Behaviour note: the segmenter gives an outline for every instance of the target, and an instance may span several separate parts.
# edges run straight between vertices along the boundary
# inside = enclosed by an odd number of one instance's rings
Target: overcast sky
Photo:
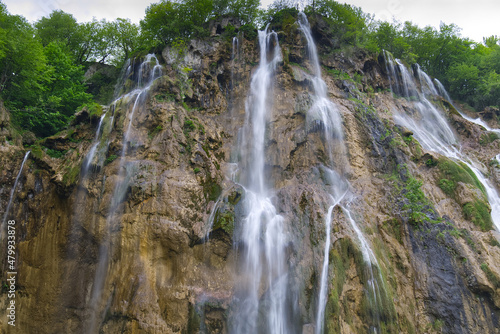
[[[393,17],[400,21],[410,20],[422,27],[430,25],[438,28],[441,21],[447,24],[456,23],[462,30],[462,35],[479,42],[486,36],[496,35],[500,36],[500,25],[499,21],[500,9],[500,0],[349,0],[344,2],[361,7],[364,12],[375,14],[377,19],[392,21]],[[82,22],[89,21],[94,17],[98,19],[105,18],[112,21],[118,17],[129,18],[137,24],[144,16],[145,10],[149,4],[159,2],[159,0],[17,0],[2,0],[11,14],[19,14],[34,22],[43,16],[48,16],[54,9],[61,9],[66,12],[73,14],[78,21]],[[261,0],[265,7],[273,0]]]

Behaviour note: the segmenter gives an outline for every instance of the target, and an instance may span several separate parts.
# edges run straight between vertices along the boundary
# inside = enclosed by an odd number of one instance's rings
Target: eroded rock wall
[[[130,105],[124,102],[114,108],[114,121],[104,164],[84,178],[79,175],[84,158],[92,145],[97,119],[88,117],[72,129],[45,140],[43,146],[66,152],[62,157],[51,157],[40,148],[34,149],[21,177],[10,216],[16,219],[18,244],[17,319],[15,328],[7,326],[4,312],[0,320],[2,333],[86,333],[94,313],[99,333],[228,333],[235,287],[241,280],[238,236],[245,214],[241,199],[245,191],[231,179],[238,153],[239,130],[245,122],[245,104],[252,72],[256,67],[259,51],[256,42],[240,38],[236,55],[230,40],[215,37],[209,41],[191,41],[183,52],[169,47],[161,53],[165,75],[154,83],[143,106],[136,111],[130,141],[122,142]],[[443,178],[443,158],[423,149],[408,130],[394,124],[393,115],[397,109],[412,113],[412,102],[392,95],[383,60],[359,51],[347,55],[328,43],[319,44],[323,75],[331,98],[342,116],[347,152],[333,152],[335,168],[351,183],[349,206],[378,259],[384,284],[383,310],[377,310],[384,333],[498,333],[500,309],[500,250],[497,232],[481,229],[463,209],[476,189],[466,184],[451,194],[438,185]],[[308,126],[307,113],[313,100],[304,39],[297,28],[281,44],[284,59],[277,69],[266,139],[266,169],[275,189],[274,204],[284,218],[289,241],[287,262],[294,327],[307,334],[314,327],[325,236],[324,221],[329,204],[328,185],[321,169],[329,153],[320,132]],[[374,317],[366,299],[366,273],[356,237],[342,210],[336,207],[333,214],[328,293],[325,322],[328,333],[368,333]],[[494,174],[498,176],[498,167],[488,161],[500,151],[500,139],[481,145],[484,130],[456,115],[449,106],[442,105],[464,148]],[[6,204],[25,150],[11,141],[1,145],[1,201]],[[110,246],[108,267],[101,296],[95,306],[90,304],[101,244],[108,239]],[[122,176],[127,179],[125,197],[116,210],[118,218],[111,222],[109,240],[106,233],[107,219],[116,185]],[[413,204],[409,195],[417,190],[412,180],[421,180],[424,200]],[[319,20],[312,27],[317,40],[329,40]],[[408,213],[409,207],[419,204],[425,217],[418,221]],[[215,219],[209,238],[205,238],[209,218],[213,212]],[[4,288],[0,301],[3,306],[8,302]],[[125,144],[128,148],[122,162],[120,155]]]

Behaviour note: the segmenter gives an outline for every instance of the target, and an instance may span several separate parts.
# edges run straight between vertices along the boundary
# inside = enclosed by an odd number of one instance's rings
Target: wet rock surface
[[[99,248],[107,236],[105,227],[116,185],[128,179],[115,218],[110,225],[110,258],[98,311],[99,333],[228,333],[235,292],[241,281],[239,265],[242,254],[237,236],[246,214],[242,199],[246,192],[233,177],[241,126],[245,123],[245,104],[252,75],[259,57],[257,43],[240,38],[238,56],[233,55],[232,44],[217,37],[204,41],[190,41],[184,53],[168,47],[162,53],[165,76],[157,80],[133,120],[130,141],[123,142],[130,106],[126,103],[117,105],[103,164],[82,179],[83,160],[91,147],[97,124],[88,121],[86,113],[79,114],[73,130],[44,140],[43,149],[33,153],[23,171],[10,215],[18,222],[18,246],[17,317],[16,328],[9,328],[2,313],[0,331],[16,333],[85,333],[91,312],[90,297],[98,264]],[[348,57],[339,53],[323,59],[323,75],[330,99],[337,105],[342,118],[348,161],[342,160],[342,152],[333,151],[335,165],[350,182],[351,198],[349,204],[378,259],[391,307],[380,315],[389,333],[499,333],[500,299],[500,249],[495,232],[481,230],[464,215],[462,206],[484,195],[477,189],[459,182],[455,197],[446,194],[439,186],[440,168],[432,165],[440,157],[421,148],[409,130],[394,125],[393,110],[411,111],[411,103],[384,90],[389,86],[385,65],[379,58],[361,53]],[[291,303],[290,318],[303,333],[313,333],[325,237],[324,221],[331,200],[323,168],[328,159],[320,122],[308,122],[307,113],[313,101],[304,44],[297,29],[291,37],[295,44],[280,43],[291,52],[276,69],[272,106],[266,130],[266,172],[274,190],[273,203],[286,222],[288,271]],[[367,284],[357,238],[340,207],[332,215],[332,239],[325,324],[329,332],[355,333],[368,332],[372,317],[364,299]],[[478,143],[485,130],[454,115],[448,116],[466,149],[486,165],[498,152],[499,139],[486,146]],[[19,143],[1,142],[0,202],[6,205],[25,150]],[[416,225],[406,214],[408,202],[404,189],[413,176],[423,181],[422,190],[429,201],[425,219]],[[322,50],[334,50],[336,44],[319,18],[311,29]],[[8,113],[0,106],[0,136],[8,136]],[[206,234],[212,209],[215,213],[214,224],[208,239]],[[63,152],[61,157],[49,157],[46,148]],[[326,71],[331,68],[348,75],[341,78]],[[6,306],[8,296],[2,290],[0,302]],[[128,148],[126,156],[119,158],[124,145]],[[363,80],[354,80],[354,74],[361,75]],[[263,302],[267,291],[260,291]]]

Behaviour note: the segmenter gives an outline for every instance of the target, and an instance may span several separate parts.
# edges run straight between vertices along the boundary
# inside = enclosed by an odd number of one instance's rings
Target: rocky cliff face
[[[16,327],[6,325],[7,287],[1,293],[1,333],[87,333],[91,327],[98,333],[229,333],[236,288],[243,278],[239,269],[242,251],[239,236],[245,215],[242,199],[246,192],[233,178],[241,127],[245,121],[245,105],[251,76],[260,57],[256,41],[239,38],[237,46],[219,35],[205,41],[191,41],[184,50],[166,48],[160,57],[164,75],[156,80],[132,120],[131,135],[123,142],[133,104],[123,99],[107,111],[109,135],[101,137],[103,158],[90,163],[89,172],[84,175],[85,158],[92,147],[100,117],[84,109],[74,127],[35,146],[19,180],[8,217],[17,221],[17,268]],[[395,112],[414,113],[414,103],[392,93],[383,57],[374,58],[361,52],[344,53],[325,42],[319,45],[322,72],[330,97],[341,113],[347,153],[333,151],[335,167],[350,183],[350,197],[346,202],[380,264],[373,267],[385,291],[377,308],[367,299],[368,277],[357,238],[344,212],[338,206],[333,212],[325,328],[330,333],[364,333],[375,326],[380,333],[499,333],[500,299],[500,236],[487,223],[490,209],[480,186],[459,175],[464,167],[436,153],[425,151],[409,130],[394,123]],[[320,131],[307,121],[307,112],[312,104],[310,66],[302,33],[295,25],[286,35],[279,33],[283,61],[276,70],[266,137],[266,170],[275,192],[273,203],[286,222],[288,273],[294,328],[300,333],[314,332],[325,235],[324,223],[329,204],[328,181],[321,167],[329,155]],[[461,141],[461,148],[482,164],[483,171],[499,189],[499,168],[492,158],[500,152],[500,140],[460,116],[446,100],[435,99]],[[18,141],[2,142],[0,199],[5,207],[26,149]],[[96,300],[93,295],[103,243],[109,244],[103,286]],[[9,139],[8,115],[0,107],[0,132]],[[319,20],[311,25],[317,41],[328,39]],[[126,185],[123,198],[112,208],[116,184]],[[107,220],[112,209],[117,219]],[[133,65],[129,80],[139,68]],[[263,301],[267,291],[260,291]]]

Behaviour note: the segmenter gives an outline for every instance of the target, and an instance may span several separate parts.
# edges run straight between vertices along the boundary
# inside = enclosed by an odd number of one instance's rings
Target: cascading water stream
[[[312,37],[309,23],[305,14],[301,11],[298,22],[300,27],[307,41],[309,58],[314,75],[311,79],[315,95],[313,104],[308,113],[309,122],[315,123],[323,130],[330,163],[335,165],[332,153],[337,148],[337,159],[341,159],[340,164],[338,160],[336,165],[347,164],[346,158],[341,119],[336,107],[327,97],[327,86],[321,76],[321,71],[316,46]],[[333,204],[329,208],[325,220],[325,228],[326,236],[318,302],[316,320],[315,333],[320,334],[324,333],[324,319],[328,282],[328,268],[329,260],[331,223],[333,210],[343,200],[349,189],[349,182],[335,171],[323,166],[324,173],[330,188],[330,196]],[[381,305],[377,298],[380,294],[379,284],[373,275],[372,264],[378,268],[378,263],[366,239],[346,207],[342,206],[343,211],[350,222],[360,243],[366,268],[370,275],[368,282],[368,294],[374,297],[369,298],[370,302],[374,301],[370,306],[376,315],[374,333],[378,332],[380,327],[379,310]],[[334,140],[339,141],[334,149]],[[381,275],[379,280],[383,282]]]
[[[145,98],[151,87],[154,81],[162,75],[162,70],[157,58],[154,54],[148,54],[139,67],[137,79],[137,88],[114,101],[112,105],[116,105],[118,100],[121,100],[135,97],[133,105],[128,117],[128,124],[124,133],[122,149],[118,169],[118,180],[116,181],[105,226],[104,227],[102,240],[99,245],[99,252],[95,275],[89,305],[91,313],[88,326],[88,334],[94,334],[97,330],[98,321],[97,316],[102,293],[108,270],[109,260],[112,250],[111,240],[112,224],[115,220],[119,219],[117,210],[119,205],[124,199],[128,187],[129,171],[125,165],[126,156],[131,133],[132,125],[136,111],[145,102]],[[144,83],[144,76],[146,76],[146,80]],[[153,66],[150,65],[154,62]]]
[[[2,246],[7,222],[9,213],[11,208],[16,188],[21,175],[25,164],[31,152],[32,151],[27,151],[22,162],[21,166],[14,183],[12,190],[11,190],[9,199],[4,215],[2,222],[0,234],[0,240],[2,240]]]
[[[240,170],[244,175],[243,186],[245,190],[244,204],[247,214],[242,223],[240,242],[242,246],[242,281],[237,292],[235,314],[231,330],[234,333],[255,333],[260,332],[278,334],[291,332],[289,325],[290,321],[287,317],[286,304],[288,278],[286,264],[285,249],[287,238],[284,229],[284,220],[278,213],[272,202],[272,194],[266,182],[265,167],[265,149],[266,127],[268,116],[268,93],[272,89],[273,75],[277,65],[282,60],[276,32],[267,33],[267,29],[258,32],[260,51],[260,63],[251,80],[251,86],[246,105],[246,118],[243,130],[246,140],[242,140]],[[266,312],[259,312],[262,307],[266,307]]]
[[[416,92],[418,100],[413,102],[419,114],[419,118],[415,119],[404,113],[399,113],[394,116],[396,122],[412,130],[416,138],[425,149],[441,154],[453,160],[461,162],[467,166],[476,176],[486,191],[486,196],[491,208],[491,218],[497,230],[500,230],[500,197],[497,191],[479,169],[477,163],[457,149],[458,142],[443,114],[426,98],[425,94],[418,92],[417,88],[407,68],[396,59],[394,60],[388,52],[384,52],[385,56],[387,71],[395,82],[401,81],[400,85],[407,87]],[[443,86],[439,84],[436,91],[440,90],[442,97],[451,101]],[[391,78],[391,89],[395,92],[401,92],[400,88],[392,85],[393,80]],[[419,77],[428,76],[424,72],[420,70]],[[403,97],[410,98],[410,95],[403,95]],[[398,80],[398,74],[402,79]],[[426,82],[432,81],[426,79]]]
[[[369,289],[368,290],[368,301],[369,301],[371,310],[375,311],[373,317],[374,324],[370,329],[375,333],[380,333],[380,311],[383,307],[381,298],[383,297],[382,293],[386,294],[386,291],[378,262],[374,254],[362,232],[357,225],[350,212],[344,205],[342,208],[348,219],[360,242],[361,247],[361,251],[365,265],[365,269],[368,277],[369,277],[367,281]],[[376,279],[373,270],[375,266],[379,275]],[[380,286],[379,281],[382,285],[382,291]]]
[[[100,133],[103,121],[107,113],[107,112],[101,116],[99,122],[94,139],[94,140],[93,144],[86,157],[85,160],[81,173],[81,178],[84,179],[89,171],[97,151],[100,141]]]
[[[500,129],[496,129],[492,128],[487,124],[479,117],[475,119],[466,115],[458,108],[453,104],[453,102],[450,97],[446,90],[442,84],[438,79],[434,79],[435,84],[439,93],[436,92],[436,95],[440,95],[452,105],[462,117],[469,121],[473,123],[481,126],[487,130],[487,131],[496,133],[496,134],[500,135]]]

